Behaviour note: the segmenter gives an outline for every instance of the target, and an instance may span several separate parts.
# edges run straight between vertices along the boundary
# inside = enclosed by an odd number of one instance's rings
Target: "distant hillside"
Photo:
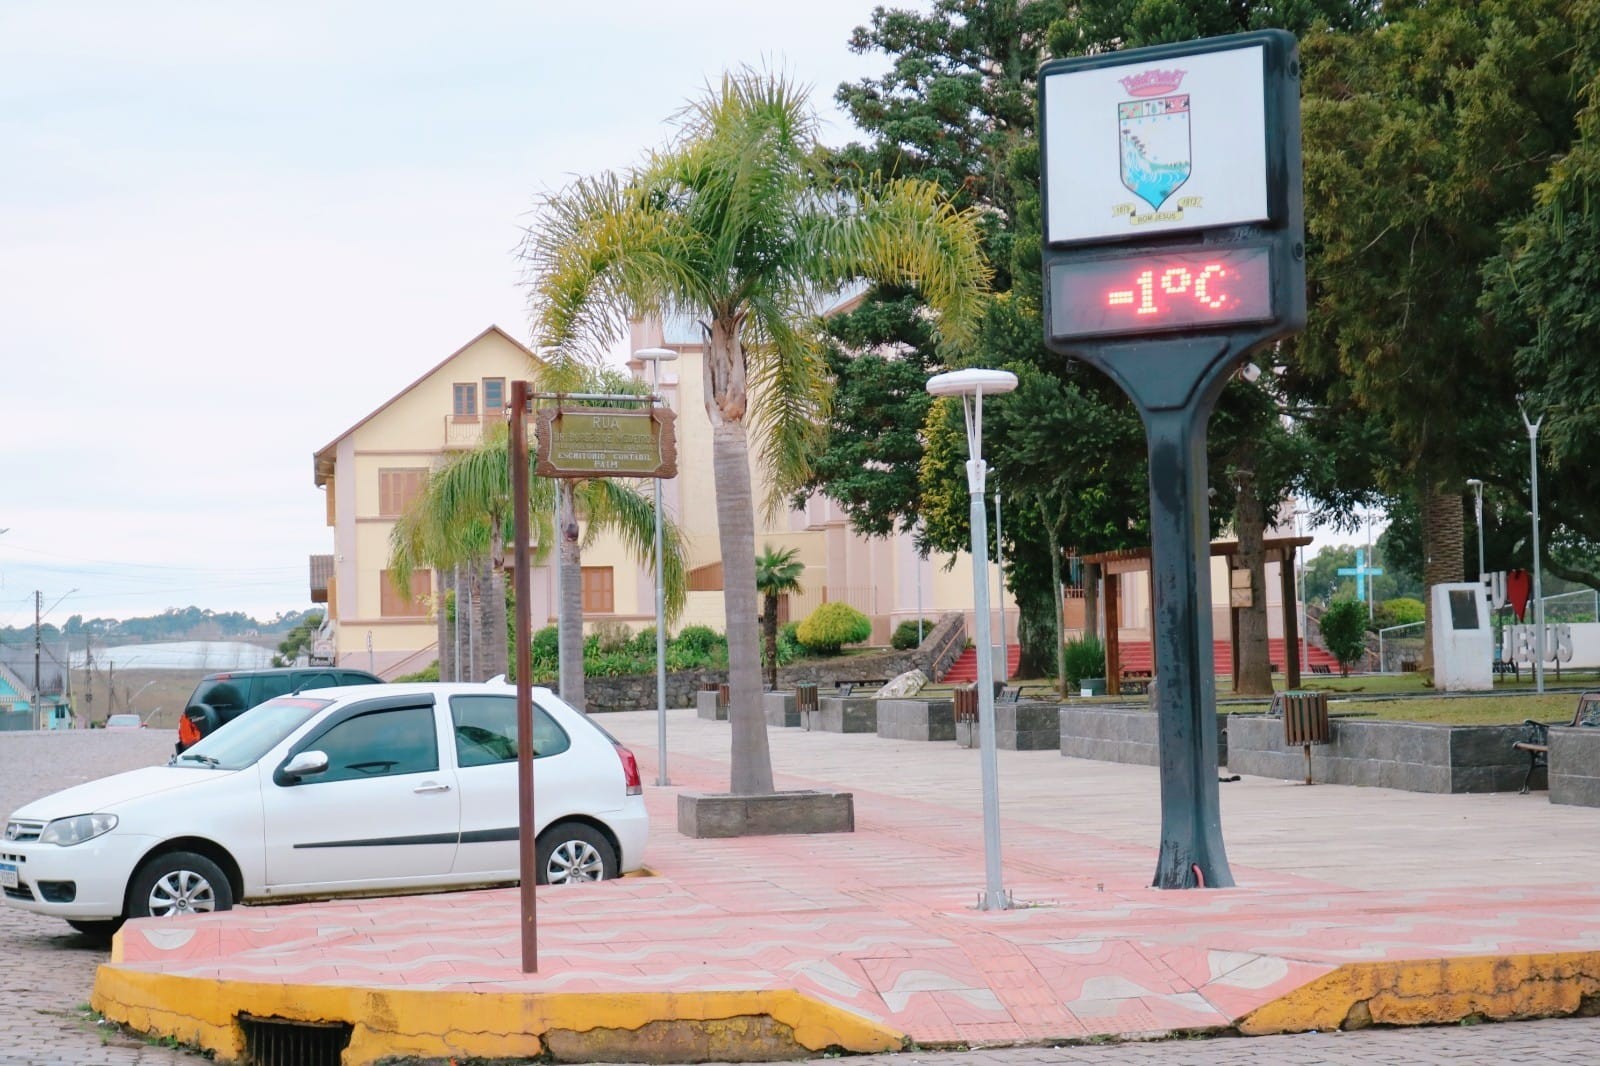
[[[47,640],[65,637],[77,648],[86,636],[98,642],[127,643],[179,640],[215,640],[284,635],[301,623],[309,612],[293,611],[263,622],[240,612],[217,612],[192,606],[183,609],[171,608],[160,614],[123,620],[104,618],[84,619],[82,615],[73,615],[61,626],[47,623],[41,627],[41,635]],[[31,643],[34,635],[32,625],[0,628],[0,642],[11,644],[25,638]]]

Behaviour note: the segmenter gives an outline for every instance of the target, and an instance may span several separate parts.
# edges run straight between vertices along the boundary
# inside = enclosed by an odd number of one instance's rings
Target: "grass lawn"
[[[1546,674],[1547,693],[1535,695],[1531,675],[1525,670],[1521,681],[1509,679],[1510,684],[1497,683],[1493,693],[1454,695],[1439,693],[1425,685],[1422,674],[1329,676],[1305,675],[1300,690],[1319,690],[1328,692],[1331,714],[1357,714],[1395,721],[1433,722],[1458,725],[1519,724],[1526,719],[1553,722],[1571,720],[1580,691],[1600,688],[1600,680],[1592,671],[1565,671],[1558,683],[1552,670]],[[1229,680],[1219,677],[1217,693],[1221,713],[1256,714],[1266,713],[1271,701],[1264,699],[1236,702]],[[1043,689],[1054,689],[1054,679],[1016,678],[1010,683],[1022,685],[1031,697],[1043,698]],[[952,686],[932,685],[922,690],[926,698],[948,698]],[[1147,703],[1147,697],[1134,695],[1119,698],[1131,705]],[[1275,687],[1281,691],[1286,687],[1281,678],[1275,678]]]

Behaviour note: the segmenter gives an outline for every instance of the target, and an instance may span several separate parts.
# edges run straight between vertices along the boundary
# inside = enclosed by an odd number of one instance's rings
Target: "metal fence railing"
[[[1397,625],[1378,630],[1378,670],[1382,673],[1398,673],[1406,670],[1406,664],[1412,664],[1413,668],[1422,661],[1424,640],[1424,622]]]

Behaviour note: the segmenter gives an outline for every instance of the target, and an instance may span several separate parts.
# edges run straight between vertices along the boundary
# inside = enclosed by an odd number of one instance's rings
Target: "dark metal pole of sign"
[[[518,740],[518,769],[519,851],[522,973],[537,973],[536,912],[536,855],[534,805],[534,778],[531,667],[531,608],[529,472],[527,435],[528,381],[511,382],[510,460],[514,518],[514,564],[516,701]]]
[[[1138,408],[1148,439],[1153,616],[1162,826],[1154,885],[1163,888],[1232,886],[1221,830],[1212,634],[1206,427],[1219,395],[1251,349],[1303,328],[1306,316],[1299,113],[1299,66],[1293,35],[1271,30],[1049,62],[1040,73],[1046,344],[1053,351],[1080,359],[1110,376]]]

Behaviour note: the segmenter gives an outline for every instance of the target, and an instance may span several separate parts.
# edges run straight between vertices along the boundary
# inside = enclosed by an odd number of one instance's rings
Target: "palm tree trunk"
[[[563,479],[558,482],[558,518],[560,625],[558,637],[560,694],[565,701],[580,711],[586,710],[584,683],[581,550],[575,498],[572,480]]]
[[[1433,667],[1432,646],[1432,588],[1438,584],[1463,581],[1464,553],[1464,528],[1463,497],[1447,493],[1437,493],[1430,485],[1423,489],[1421,504],[1421,517],[1423,544],[1423,575],[1425,617],[1423,651],[1421,668],[1431,679]]]
[[[1061,569],[1061,553],[1056,526],[1049,523],[1046,532],[1051,566],[1052,588],[1052,601],[1054,609],[1054,637],[1058,692],[1064,699],[1067,694],[1066,658],[1064,644],[1064,596]]]
[[[508,643],[503,532],[497,520],[492,531],[489,583],[484,602],[485,651],[484,660],[486,677],[505,676],[508,672]]]
[[[770,689],[777,690],[777,629],[778,599],[776,595],[767,595],[764,599],[762,618],[762,629],[764,641],[767,670],[767,682]]]
[[[439,677],[441,681],[453,680],[454,658],[454,623],[451,618],[454,587],[453,571],[441,568],[435,572],[437,576],[435,609],[436,613],[436,633],[438,653]]]
[[[1235,524],[1239,548],[1236,563],[1249,574],[1250,605],[1238,609],[1237,645],[1232,651],[1238,658],[1237,693],[1254,695],[1271,695],[1273,690],[1269,655],[1264,552],[1264,510],[1256,490],[1256,481],[1253,469],[1241,469],[1236,472],[1238,491],[1235,513]]]
[[[474,560],[468,564],[466,590],[468,602],[464,605],[458,603],[458,619],[464,610],[467,621],[467,645],[465,653],[464,678],[469,681],[480,681],[485,679],[480,670],[482,639],[481,615],[482,585],[480,561]]]
[[[754,508],[745,417],[747,410],[745,367],[736,318],[720,316],[713,319],[704,367],[706,408],[712,427],[713,474],[717,498],[719,545],[722,558],[725,616],[729,661],[731,752],[730,792],[737,795],[760,795],[774,792],[770,751],[762,702],[757,627],[750,623],[758,618],[754,528]]]

